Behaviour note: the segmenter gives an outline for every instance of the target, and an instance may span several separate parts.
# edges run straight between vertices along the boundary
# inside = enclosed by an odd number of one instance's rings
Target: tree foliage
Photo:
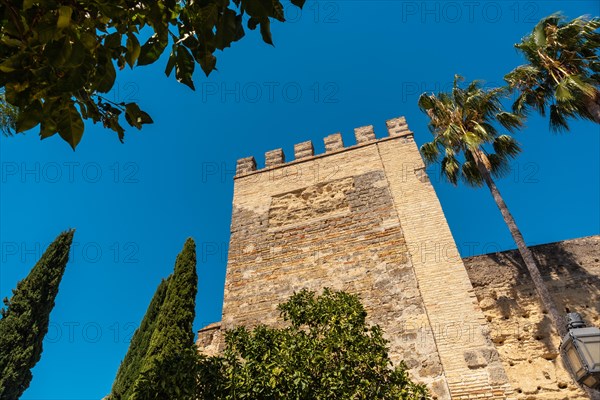
[[[75,149],[84,132],[84,120],[89,119],[115,131],[122,142],[125,132],[120,121],[122,115],[130,126],[140,129],[143,124],[153,123],[151,117],[135,103],[115,103],[102,96],[112,89],[119,69],[152,64],[167,50],[170,54],[164,71],[168,77],[174,71],[178,81],[194,89],[192,77],[197,62],[206,75],[217,68],[215,52],[226,48],[244,36],[244,18],[249,29],[259,29],[264,41],[272,45],[270,19],[285,21],[283,7],[279,0],[242,0],[158,1],[116,0],[109,1],[91,0],[48,0],[44,1],[20,0],[0,3],[0,87],[6,88],[6,101],[19,109],[15,131],[21,132],[40,126],[40,137],[44,139],[57,133]],[[305,0],[291,0],[294,5],[301,7]]]
[[[504,112],[499,101],[505,89],[496,89],[484,90],[478,81],[471,82],[465,90],[458,85],[462,77],[456,75],[452,93],[422,94],[419,99],[419,106],[430,118],[429,127],[434,137],[432,141],[421,146],[421,152],[426,162],[431,163],[441,160],[441,173],[452,183],[456,185],[459,178],[470,185],[477,186],[487,185],[508,227],[529,272],[541,301],[561,338],[566,334],[565,325],[556,305],[545,284],[536,261],[528,247],[513,217],[503,199],[493,179],[503,175],[509,171],[509,160],[517,156],[521,149],[511,135],[499,134],[493,124],[498,123],[510,131],[521,128],[524,115]],[[464,158],[462,165],[460,155]]]
[[[499,100],[506,95],[506,90],[501,88],[483,89],[480,81],[474,81],[462,89],[459,84],[464,79],[456,74],[451,93],[428,94],[422,93],[418,102],[420,109],[428,115],[430,119],[428,126],[434,137],[433,141],[421,145],[421,152],[426,162],[431,163],[440,161],[442,176],[456,186],[460,178],[470,186],[483,186],[484,180],[476,161],[480,161],[492,176],[501,177],[510,170],[508,162],[520,152],[520,147],[512,136],[505,134],[500,134],[494,125],[498,123],[511,132],[522,126],[523,120],[522,116],[504,111]]]
[[[251,330],[240,327],[226,333],[226,348],[223,356],[206,358],[200,364],[200,374],[197,398],[208,399],[403,399],[424,399],[429,397],[424,386],[415,384],[410,380],[404,364],[392,367],[382,330],[377,326],[368,326],[365,321],[366,313],[356,296],[325,289],[321,296],[306,290],[296,293],[286,302],[279,306],[283,319],[289,326],[280,329],[259,326]]]
[[[73,237],[75,231],[71,230],[59,235],[50,245],[25,279],[19,282],[10,300],[4,298],[5,308],[1,309],[0,330],[0,398],[4,400],[17,400],[28,387],[32,378],[31,370],[40,359],[43,349],[43,339],[48,330],[50,314],[54,306],[60,283],[65,270]]]
[[[122,399],[140,400],[161,399],[195,400],[194,395],[196,383],[197,350],[194,343],[193,323],[195,315],[195,299],[197,291],[197,279],[195,245],[193,239],[188,239],[182,251],[177,258],[173,275],[169,280],[166,291],[164,301],[156,318],[155,326],[148,343],[141,343],[142,346],[148,346],[130,396]]]
[[[525,56],[527,63],[516,68],[504,77],[510,87],[519,91],[519,95],[512,108],[517,112],[525,112],[532,109],[544,115],[549,107],[550,128],[555,131],[569,130],[568,119],[581,118],[600,123],[600,35],[597,31],[600,27],[600,19],[583,17],[566,22],[564,17],[558,14],[554,14],[543,19],[536,25],[531,34],[524,37],[515,47]]]
[[[157,288],[143,319],[138,329],[135,331],[130,343],[129,349],[118,370],[111,392],[109,399],[115,400],[128,399],[131,395],[133,390],[133,386],[139,375],[142,365],[150,344],[150,340],[156,326],[156,323],[166,296],[169,281],[170,277],[165,280],[162,280]]]

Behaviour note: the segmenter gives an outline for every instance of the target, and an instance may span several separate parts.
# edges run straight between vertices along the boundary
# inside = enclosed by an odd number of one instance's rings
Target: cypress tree
[[[158,316],[155,328],[151,338],[148,350],[142,364],[141,372],[134,386],[131,400],[166,399],[186,400],[195,398],[197,351],[194,344],[193,322],[195,315],[195,299],[197,291],[196,257],[194,241],[190,238],[186,242],[181,253],[177,256],[174,272],[169,283],[165,299]]]
[[[26,278],[18,283],[10,300],[4,299],[6,307],[1,310],[0,329],[0,398],[4,400],[17,400],[29,386],[33,375],[30,370],[41,358],[43,339],[48,330],[49,317],[55,303],[55,299],[59,289],[59,285],[65,270],[74,233],[74,229],[60,234],[47,249]]]
[[[130,343],[128,351],[120,366],[115,379],[109,399],[116,400],[127,399],[131,396],[134,384],[139,375],[143,360],[149,347],[151,337],[154,331],[157,319],[166,296],[170,277],[161,281],[156,290],[139,328],[135,331]]]

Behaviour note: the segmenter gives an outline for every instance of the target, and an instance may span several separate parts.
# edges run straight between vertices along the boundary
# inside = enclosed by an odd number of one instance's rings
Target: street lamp
[[[565,359],[566,363],[574,375],[577,382],[593,389],[600,389],[600,329],[596,327],[587,327],[581,317],[578,313],[567,313],[567,328],[568,332],[565,336],[560,347],[562,352],[566,355]]]

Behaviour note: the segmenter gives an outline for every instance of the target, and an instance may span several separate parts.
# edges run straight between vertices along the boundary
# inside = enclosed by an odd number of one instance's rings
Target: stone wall
[[[403,117],[387,121],[389,136],[376,141],[372,125],[355,129],[356,145],[345,148],[339,134],[330,135],[325,140],[326,155],[314,155],[311,141],[295,145],[295,160],[286,163],[282,149],[267,152],[264,169],[258,170],[253,157],[239,160],[235,180],[230,243],[221,326],[203,328],[199,335],[199,346],[209,352],[217,351],[223,345],[220,330],[240,325],[279,324],[277,305],[302,288],[320,291],[325,287],[357,294],[367,310],[371,323],[380,324],[390,342],[390,356],[394,362],[405,360],[414,379],[427,384],[437,399],[508,398],[512,391],[466,271],[460,258],[438,200],[425,172],[422,159]]]
[[[467,258],[464,262],[479,302],[490,326],[492,339],[496,345],[502,362],[518,399],[586,399],[585,394],[572,383],[572,379],[565,370],[557,351],[560,341],[555,330],[551,326],[549,318],[540,305],[531,280],[516,250]],[[533,252],[540,265],[541,272],[561,312],[579,312],[589,325],[600,326],[600,235],[532,247]]]

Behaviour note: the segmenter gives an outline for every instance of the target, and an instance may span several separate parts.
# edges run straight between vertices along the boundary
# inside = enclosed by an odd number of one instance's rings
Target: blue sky
[[[236,159],[253,155],[262,166],[264,152],[281,146],[291,160],[295,143],[312,139],[317,152],[323,152],[322,137],[341,130],[346,144],[353,144],[353,127],[374,124],[377,137],[385,136],[385,119],[405,115],[419,145],[428,140],[427,120],[415,104],[420,93],[449,89],[454,73],[500,85],[504,74],[523,62],[512,46],[541,18],[558,10],[572,18],[583,14],[600,15],[599,4],[593,1],[549,2],[517,1],[446,2],[366,1],[309,1],[301,12],[286,4],[289,22],[272,24],[275,48],[261,42],[258,32],[248,32],[244,39],[218,55],[218,70],[207,78],[198,70],[195,75],[196,93],[163,74],[165,59],[152,66],[122,71],[111,95],[117,101],[136,101],[153,116],[155,124],[126,132],[126,144],[119,144],[115,134],[91,123],[75,153],[57,136],[41,142],[35,132],[0,140],[1,181],[0,186],[0,297],[9,296],[17,281],[24,278],[48,243],[66,228],[77,228],[72,255],[60,288],[42,358],[33,371],[34,377],[22,400],[98,399],[108,393],[120,362],[159,281],[172,271],[175,258],[189,235],[197,241],[199,284],[195,329],[220,319]],[[600,127],[589,122],[573,122],[570,134],[550,134],[546,120],[534,115],[517,137],[524,149],[508,177],[497,182],[529,245],[600,234]],[[432,167],[431,178],[463,257],[515,247],[487,189],[455,188],[440,180]]]

